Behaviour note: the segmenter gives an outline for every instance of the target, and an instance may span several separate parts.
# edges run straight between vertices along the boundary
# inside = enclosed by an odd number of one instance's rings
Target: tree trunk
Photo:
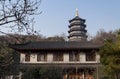
[[[115,79],[118,79],[118,73],[115,73]]]

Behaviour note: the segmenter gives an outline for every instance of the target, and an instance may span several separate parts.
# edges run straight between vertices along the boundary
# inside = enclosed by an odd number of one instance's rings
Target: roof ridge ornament
[[[79,16],[78,9],[77,7],[76,10],[76,16]]]

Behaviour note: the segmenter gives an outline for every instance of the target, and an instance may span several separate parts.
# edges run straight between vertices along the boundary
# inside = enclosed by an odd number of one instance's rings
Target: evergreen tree
[[[104,66],[105,70],[107,74],[111,75],[111,78],[114,79],[112,78],[116,79],[120,79],[118,78],[120,74],[120,39],[119,35],[116,41],[108,40],[106,40],[105,43],[100,50],[101,60],[101,62]]]

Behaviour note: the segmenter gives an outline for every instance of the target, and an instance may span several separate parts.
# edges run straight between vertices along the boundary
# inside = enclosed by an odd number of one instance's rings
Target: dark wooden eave
[[[10,48],[17,50],[47,50],[51,49],[56,50],[54,49],[63,50],[80,49],[98,49],[102,46],[95,44],[94,44],[90,42],[85,41],[85,42],[70,41],[41,41],[37,42],[32,42],[21,44],[17,44],[9,45]]]
[[[43,63],[31,63],[33,64],[29,63],[21,63],[19,64],[20,68],[21,69],[22,69],[30,67],[56,67],[69,68],[73,67],[82,68],[88,68],[86,67],[90,68],[88,67],[93,68],[100,66],[103,66],[99,63],[45,63],[47,64]]]

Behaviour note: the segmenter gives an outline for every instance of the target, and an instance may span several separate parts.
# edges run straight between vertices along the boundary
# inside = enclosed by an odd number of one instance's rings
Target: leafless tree
[[[101,30],[97,31],[96,37],[95,35],[91,40],[93,43],[102,44],[103,44],[105,40],[110,40],[115,41],[117,37],[116,35],[117,34],[113,32],[115,31],[110,31],[106,32],[104,29],[99,29]]]
[[[21,32],[26,31],[27,33],[36,32],[33,30],[33,26],[32,24],[34,21],[34,17],[31,16],[34,15],[42,13],[38,11],[38,9],[41,3],[41,0],[0,0],[0,28],[4,27],[7,28],[11,28],[11,30],[17,32]],[[4,33],[1,28],[0,31],[2,33]]]
[[[38,11],[38,7],[40,6],[41,2],[41,0],[0,0],[0,33],[4,34],[8,36],[14,40],[11,41],[15,40],[13,41],[18,40],[15,42],[20,42],[17,37],[18,36],[12,35],[7,33],[7,31],[3,31],[6,29],[3,30],[3,26],[4,28],[8,28],[15,32],[21,32],[26,31],[27,33],[27,34],[36,32],[34,31],[32,23],[34,22],[34,17],[32,17],[32,15],[36,15],[42,13]],[[8,48],[8,42],[7,44],[8,40],[7,42],[0,41],[0,79],[2,78],[3,79],[6,74],[4,73],[9,73],[6,71],[9,71],[9,67],[12,63],[13,65],[14,66],[13,62],[14,62],[12,58],[13,58],[12,56],[11,49]],[[12,72],[14,72],[13,70]]]

